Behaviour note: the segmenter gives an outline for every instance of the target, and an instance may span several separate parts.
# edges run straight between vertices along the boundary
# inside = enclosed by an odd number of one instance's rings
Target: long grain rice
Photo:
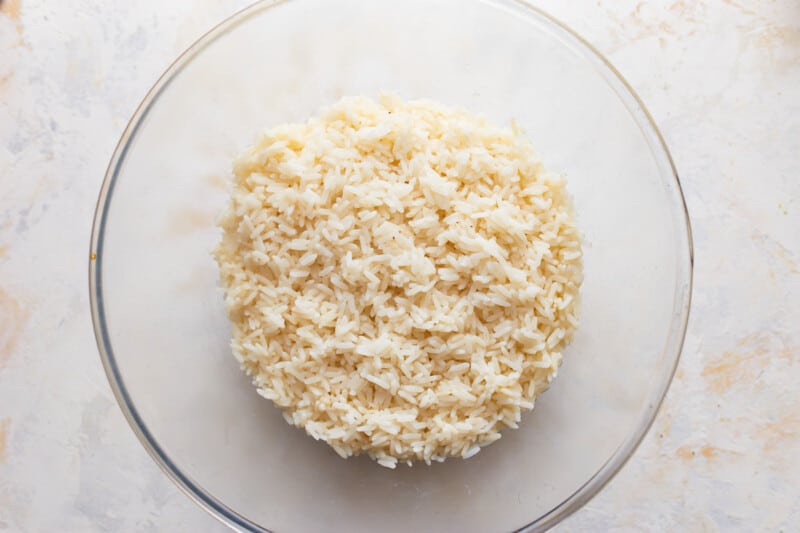
[[[518,128],[497,128],[480,117],[427,101],[405,101],[383,94],[377,102],[364,98],[345,98],[305,124],[286,124],[267,131],[234,164],[234,183],[229,205],[219,220],[224,235],[216,251],[232,330],[232,350],[262,395],[281,408],[287,421],[331,445],[342,458],[364,452],[391,469],[400,461],[440,461],[449,456],[472,457],[484,446],[499,439],[502,427],[514,427],[557,373],[563,351],[577,324],[578,293],[582,278],[580,241],[563,177],[546,172]]]

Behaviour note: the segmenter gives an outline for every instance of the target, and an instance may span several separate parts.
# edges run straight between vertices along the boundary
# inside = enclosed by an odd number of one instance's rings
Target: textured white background
[[[678,373],[655,425],[630,462],[602,493],[560,527],[560,531],[797,531],[800,527],[800,197],[800,2],[796,0],[676,0],[650,1],[537,0],[537,4],[577,30],[610,59],[642,97],[661,128],[681,175],[694,229],[696,260],[694,303],[684,354]],[[126,122],[144,93],[175,56],[219,20],[248,4],[248,0],[69,0],[3,0],[0,6],[0,531],[222,531],[221,527],[180,493],[148,458],[123,419],[101,369],[91,329],[86,277],[89,233],[95,202],[108,159]]]

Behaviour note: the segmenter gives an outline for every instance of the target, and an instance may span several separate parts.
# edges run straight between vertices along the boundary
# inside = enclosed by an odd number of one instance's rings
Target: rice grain
[[[518,128],[500,128],[466,112],[426,101],[405,101],[383,94],[377,102],[366,98],[345,98],[304,124],[282,125],[265,132],[234,164],[234,182],[229,204],[219,221],[224,234],[215,252],[232,329],[232,351],[263,396],[282,408],[287,422],[328,443],[342,458],[364,452],[391,469],[400,461],[440,461],[449,456],[472,457],[484,446],[499,439],[502,428],[515,426],[556,375],[563,351],[577,325],[578,292],[582,279],[580,240],[563,177],[546,172]]]

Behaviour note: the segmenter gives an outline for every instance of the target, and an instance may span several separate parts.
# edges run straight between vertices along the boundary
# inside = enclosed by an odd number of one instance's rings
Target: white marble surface
[[[661,128],[681,175],[694,229],[696,259],[694,305],[681,365],[666,401],[649,435],[629,463],[601,494],[557,529],[564,531],[796,531],[800,525],[800,176],[800,4],[795,0],[753,0],[573,1],[539,0],[535,2],[574,28],[610,59],[642,97]],[[86,278],[89,230],[104,169],[125,123],[150,85],[178,53],[219,20],[247,4],[248,0],[123,0],[3,0],[0,4],[0,531],[223,531],[222,527],[182,495],[153,464],[123,420],[102,371],[91,328]]]

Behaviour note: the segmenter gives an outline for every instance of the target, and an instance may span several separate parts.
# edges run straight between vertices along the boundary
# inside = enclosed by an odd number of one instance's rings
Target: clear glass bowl
[[[212,30],[176,61],[150,91],[129,124],[110,163],[97,208],[91,246],[90,285],[94,325],[103,364],[122,409],[146,450],[183,491],[216,517],[235,529],[257,531],[536,531],[550,527],[586,503],[624,465],[650,426],[677,365],[689,309],[692,267],[690,228],[678,180],[664,142],[644,107],[618,73],[583,40],[545,14],[516,0],[437,0],[296,0],[255,4]],[[220,236],[213,221],[226,200],[225,184],[233,157],[253,140],[260,129],[288,121],[300,121],[343,95],[372,94],[390,89],[405,98],[424,97],[482,113],[499,124],[515,119],[526,131],[550,170],[566,174],[585,241],[585,280],[582,290],[582,321],[556,381],[521,425],[471,459],[387,470],[364,457],[342,460],[326,445],[287,425],[272,404],[258,396],[230,353],[228,327],[211,250]]]

